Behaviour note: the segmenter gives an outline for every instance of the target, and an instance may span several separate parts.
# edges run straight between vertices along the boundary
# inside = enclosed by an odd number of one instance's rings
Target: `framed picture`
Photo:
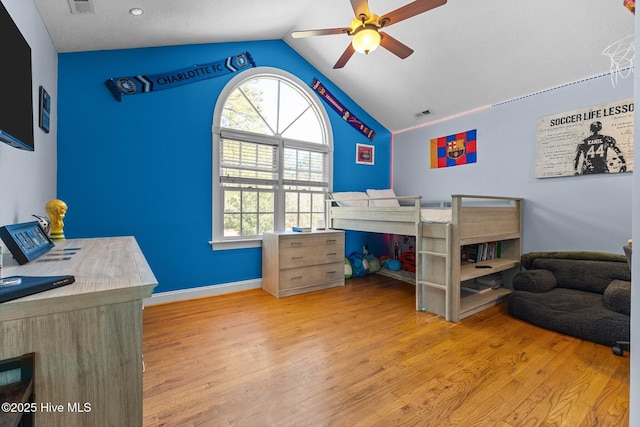
[[[620,100],[586,107],[542,117],[537,120],[535,178],[543,178],[631,172],[633,168],[634,132],[634,101],[632,97]]]
[[[374,165],[374,159],[375,147],[372,145],[362,144],[356,143],[356,163],[359,164]]]
[[[20,265],[24,264],[36,258],[52,249],[55,245],[42,229],[37,221],[10,225],[0,227],[0,237]]]
[[[39,105],[40,109],[39,118],[39,126],[45,133],[49,133],[50,127],[50,115],[51,101],[50,96],[44,88],[40,85],[39,92]]]

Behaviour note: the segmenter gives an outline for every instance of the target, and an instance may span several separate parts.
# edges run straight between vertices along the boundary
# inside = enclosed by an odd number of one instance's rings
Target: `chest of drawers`
[[[344,285],[344,232],[336,230],[325,230],[305,233],[291,232],[268,232],[263,234],[263,248],[262,257],[263,267],[262,288],[276,297],[281,297]]]

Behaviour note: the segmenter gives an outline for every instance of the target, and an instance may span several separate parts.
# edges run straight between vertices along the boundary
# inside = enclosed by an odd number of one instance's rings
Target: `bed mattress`
[[[422,208],[421,213],[422,221],[426,222],[441,223],[451,223],[452,217],[452,209],[442,209],[426,208]]]

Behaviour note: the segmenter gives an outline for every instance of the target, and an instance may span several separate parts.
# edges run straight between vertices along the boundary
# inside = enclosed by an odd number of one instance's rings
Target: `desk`
[[[0,360],[35,352],[34,380],[36,409],[35,426],[142,426],[142,299],[150,296],[157,281],[134,237],[59,240],[51,251],[30,263],[20,266],[6,254],[5,259],[4,277],[16,275],[75,275],[75,283],[0,304]]]

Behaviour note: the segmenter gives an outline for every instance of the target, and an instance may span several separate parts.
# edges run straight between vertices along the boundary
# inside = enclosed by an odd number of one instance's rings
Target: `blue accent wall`
[[[261,278],[261,248],[213,251],[208,243],[212,235],[212,120],[215,103],[223,87],[234,75],[227,75],[162,91],[126,96],[118,103],[103,82],[113,77],[160,73],[218,60],[246,51],[250,52],[257,65],[283,69],[311,85],[315,77],[348,109],[377,132],[372,143],[327,106],[334,137],[334,191],[360,191],[370,188],[388,188],[390,184],[390,133],[356,104],[343,92],[282,41],[260,41],[256,42],[213,44],[59,54],[58,119],[58,197],[68,204],[69,210],[65,220],[65,236],[72,238],[132,235],[136,237],[159,282],[156,293]],[[348,233],[347,252],[360,249],[366,242],[372,251],[384,246],[384,238],[357,233]],[[355,163],[356,142],[376,145],[375,165],[359,165]]]

